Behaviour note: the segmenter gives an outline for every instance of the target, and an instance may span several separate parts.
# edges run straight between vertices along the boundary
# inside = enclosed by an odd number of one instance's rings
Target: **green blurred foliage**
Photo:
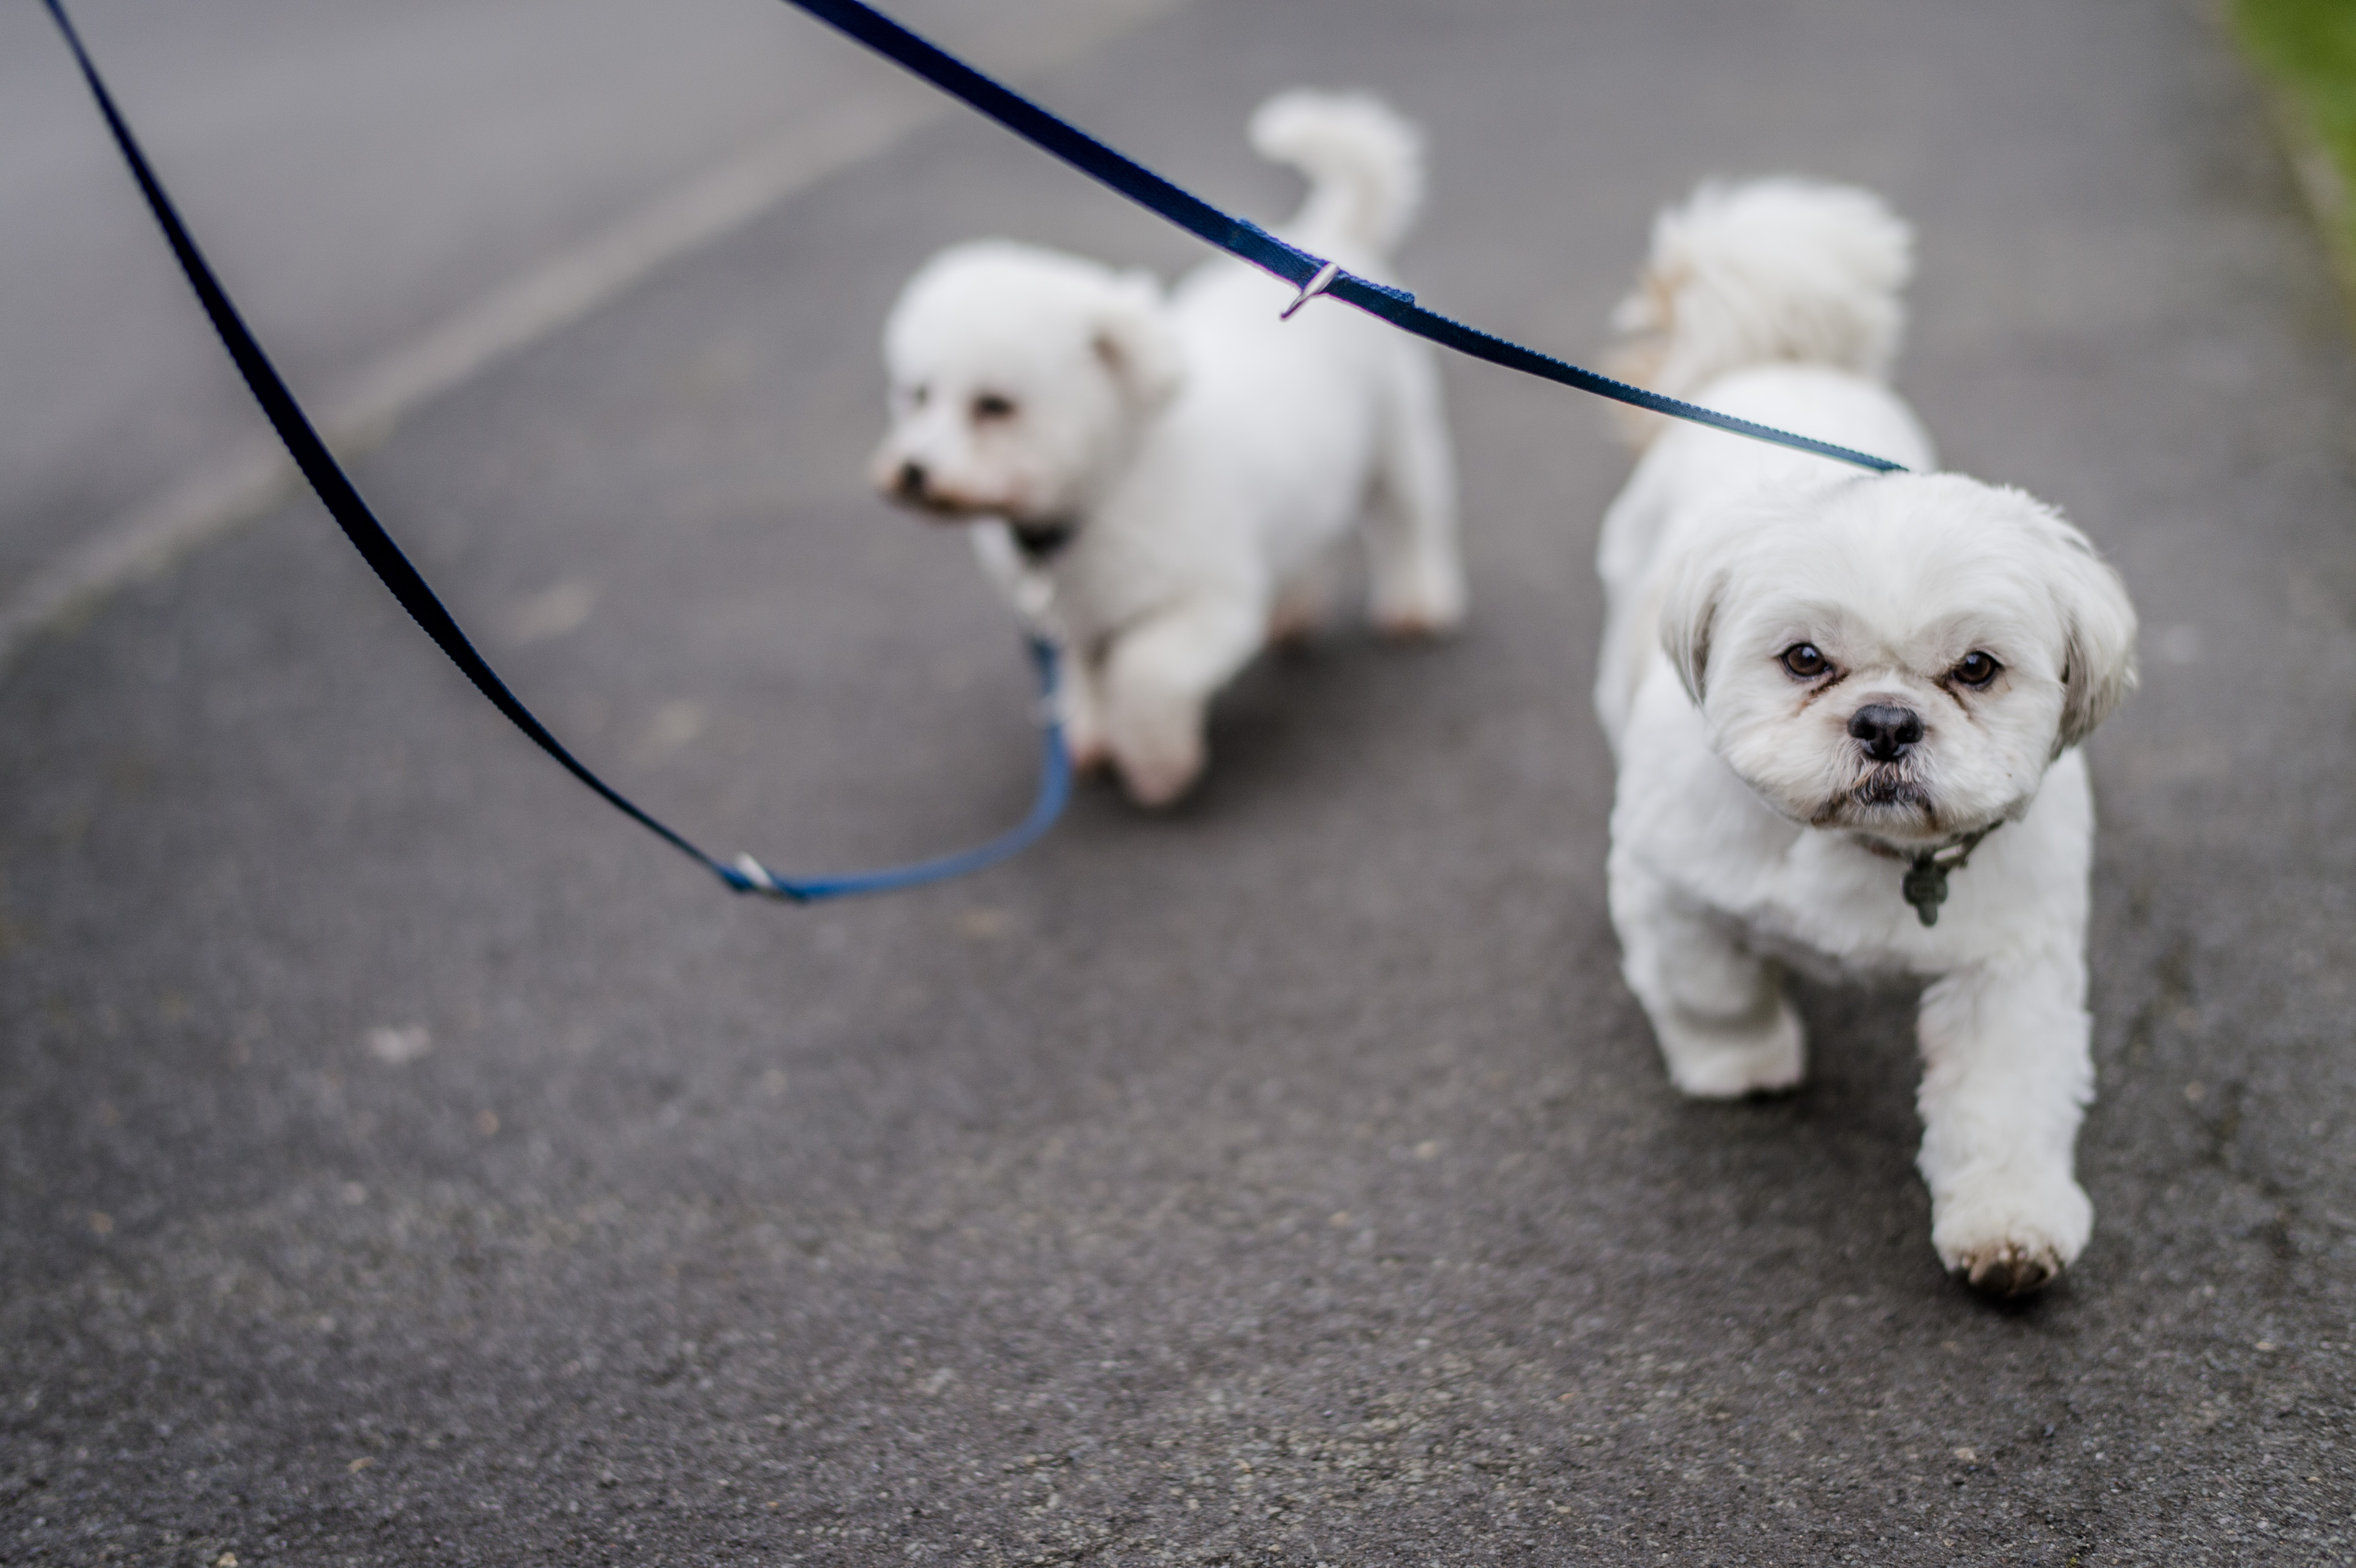
[[[2338,218],[2343,241],[2356,241],[2356,0],[2231,0],[2231,16],[2234,34],[2247,55],[2287,94],[2338,170],[2343,199]]]

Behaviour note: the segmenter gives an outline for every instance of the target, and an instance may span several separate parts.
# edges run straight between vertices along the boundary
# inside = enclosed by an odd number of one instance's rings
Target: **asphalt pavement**
[[[1165,818],[1093,789],[1036,851],[937,891],[801,912],[738,901],[569,782],[463,685],[307,501],[226,536],[24,651],[0,694],[0,1562],[61,1563],[2333,1563],[2356,1555],[2356,1060],[2349,1051],[2356,816],[2356,363],[2343,312],[2254,93],[2201,5],[2118,0],[1663,0],[1570,8],[1537,0],[1190,0],[1033,78],[1048,102],[1221,201],[1274,217],[1297,193],[1243,144],[1250,106],[1294,81],[1376,87],[1430,128],[1434,200],[1403,267],[1429,303],[1528,342],[1590,357],[1656,207],[1707,174],[1800,170],[1873,184],[1918,223],[1924,259],[1901,378],[1954,465],[2061,503],[2122,568],[2146,621],[2144,686],[2090,748],[2102,815],[2093,952],[2100,1091],[2081,1145],[2096,1237],[2063,1284],[2026,1307],[1991,1307],[1940,1275],[1918,1179],[1909,995],[1808,987],[1815,1077],[1791,1098],[1729,1107],[1677,1099],[1618,975],[1601,880],[1611,772],[1586,699],[1600,616],[1593,530],[1627,466],[1596,407],[1556,388],[1451,364],[1475,608],[1460,641],[1397,651],[1349,631],[1254,669],[1218,709],[1209,787]],[[617,783],[715,847],[822,871],[969,843],[1020,814],[1034,763],[1020,647],[958,539],[870,498],[861,460],[881,428],[875,333],[896,283],[939,244],[1002,232],[1174,272],[1194,244],[966,115],[934,118],[432,402],[356,468],[360,485],[530,701]]]
[[[71,13],[193,228],[323,429],[348,450],[367,448],[416,406],[611,297],[637,278],[948,112],[938,95],[765,0],[413,0],[394,7],[346,0],[226,0],[160,9],[135,0],[79,0]],[[38,626],[282,501],[295,481],[173,265],[45,9],[31,3],[0,9],[0,663]],[[907,17],[1016,80],[1078,55],[1165,8],[1166,0],[908,0]]]

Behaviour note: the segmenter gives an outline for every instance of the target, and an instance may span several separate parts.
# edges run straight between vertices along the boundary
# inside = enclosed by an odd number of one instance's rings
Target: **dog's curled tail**
[[[1264,158],[1299,169],[1312,182],[1308,199],[1287,229],[1312,251],[1341,245],[1385,255],[1406,235],[1419,208],[1423,187],[1422,136],[1419,128],[1373,95],[1293,89],[1272,97],[1253,114],[1249,128],[1251,144]]]
[[[1706,182],[1682,205],[1661,211],[1654,224],[1650,253],[1636,288],[1616,309],[1612,324],[1633,337],[1618,364],[1630,379],[1671,396],[1691,398],[1724,375],[1756,365],[1779,362],[1823,365],[1879,380],[1887,375],[1905,322],[1901,293],[1912,271],[1912,231],[1879,197],[1863,189],[1786,176],[1734,184]]]

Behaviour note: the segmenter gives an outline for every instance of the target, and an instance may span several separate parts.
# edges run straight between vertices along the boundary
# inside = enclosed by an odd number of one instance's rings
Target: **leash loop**
[[[1030,643],[1046,720],[1041,780],[1033,807],[1022,823],[997,839],[963,852],[888,869],[805,880],[781,879],[747,855],[734,864],[721,862],[626,797],[571,753],[498,677],[373,514],[242,319],[154,172],[59,0],[44,3],[68,45],[127,165],[205,311],[262,411],[336,523],[401,605],[484,697],[542,751],[605,802],[711,872],[731,890],[800,903],[916,887],[987,869],[1026,848],[1052,827],[1069,797],[1072,773],[1055,714],[1058,673],[1057,651],[1041,639]]]

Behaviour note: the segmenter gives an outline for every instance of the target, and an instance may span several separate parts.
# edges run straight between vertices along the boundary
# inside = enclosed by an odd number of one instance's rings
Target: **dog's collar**
[[[1858,840],[1877,856],[1907,863],[1909,868],[1901,881],[1901,895],[1913,906],[1924,928],[1936,925],[1939,906],[1946,900],[1948,873],[1964,869],[1974,848],[2002,824],[2002,819],[1931,849],[1911,852],[1899,849],[1868,837]]]
[[[1065,522],[1027,526],[1010,522],[1008,526],[1012,539],[1025,562],[1034,567],[1045,566],[1071,544],[1077,531],[1076,524]]]

